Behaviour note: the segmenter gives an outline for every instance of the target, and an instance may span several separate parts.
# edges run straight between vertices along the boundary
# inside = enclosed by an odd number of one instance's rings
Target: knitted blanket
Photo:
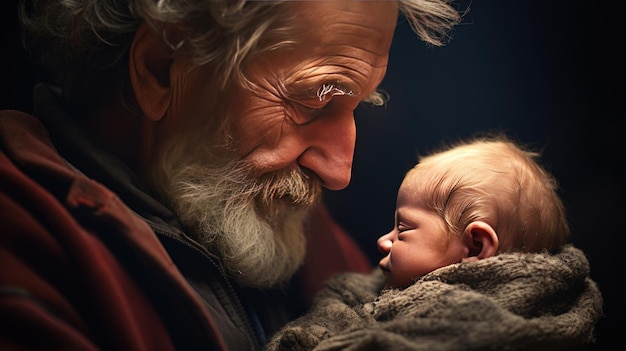
[[[470,263],[459,263],[436,270],[423,277],[404,290],[388,289],[379,293],[385,278],[378,269],[371,274],[343,273],[332,278],[316,298],[309,313],[291,322],[273,336],[266,347],[267,351],[286,350],[487,350],[573,350],[593,342],[595,325],[602,315],[602,296],[595,282],[589,278],[589,264],[583,252],[572,246],[566,246],[561,252],[554,254],[508,253]]]

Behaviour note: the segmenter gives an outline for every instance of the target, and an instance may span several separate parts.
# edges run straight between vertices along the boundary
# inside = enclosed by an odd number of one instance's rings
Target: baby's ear
[[[469,262],[494,256],[497,252],[499,247],[499,242],[498,237],[494,229],[488,224],[482,221],[473,221],[465,229],[463,235],[464,243],[468,249],[468,253],[467,257],[463,258],[461,262]]]

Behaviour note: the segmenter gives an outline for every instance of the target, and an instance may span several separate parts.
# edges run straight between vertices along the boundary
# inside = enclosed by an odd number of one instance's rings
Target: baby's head
[[[522,147],[503,135],[486,138],[480,138],[455,144],[443,151],[420,158],[419,163],[407,173],[404,183],[422,199],[425,207],[437,213],[445,222],[445,230],[448,235],[461,235],[468,224],[475,221],[481,221],[491,226],[498,236],[499,246],[498,252],[522,251],[527,252],[551,251],[562,247],[570,232],[563,204],[557,193],[557,183],[553,176],[538,163],[539,154]]]
[[[569,237],[569,227],[562,202],[558,196],[556,180],[537,161],[539,155],[519,145],[502,135],[459,142],[440,151],[421,158],[418,164],[407,173],[398,192],[394,229],[378,239],[379,249],[386,255],[378,264],[387,276],[387,287],[404,287],[421,276],[433,270],[453,263],[466,262],[493,256],[503,252],[539,252],[544,250],[553,251],[561,247]]]

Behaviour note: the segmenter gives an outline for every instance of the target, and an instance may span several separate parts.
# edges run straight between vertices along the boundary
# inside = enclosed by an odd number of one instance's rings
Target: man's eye
[[[346,96],[350,97],[356,95],[349,89],[345,88],[341,82],[325,83],[317,88],[313,88],[307,89],[305,93],[299,94],[287,94],[290,95],[288,108],[289,117],[295,124],[302,125],[312,122],[334,104],[335,97],[340,96]]]
[[[295,123],[299,125],[303,125],[311,122],[315,120],[322,113],[325,108],[329,105],[330,101],[328,101],[321,103],[318,101],[314,101],[310,102],[302,103],[298,102],[294,102],[290,104],[290,117]]]

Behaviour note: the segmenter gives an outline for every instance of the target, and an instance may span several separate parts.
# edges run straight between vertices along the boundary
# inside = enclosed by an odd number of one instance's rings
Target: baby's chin
[[[390,270],[385,267],[379,266],[382,272],[385,277],[385,282],[383,288],[384,289],[389,289],[394,288],[393,279],[393,275],[392,275]]]

